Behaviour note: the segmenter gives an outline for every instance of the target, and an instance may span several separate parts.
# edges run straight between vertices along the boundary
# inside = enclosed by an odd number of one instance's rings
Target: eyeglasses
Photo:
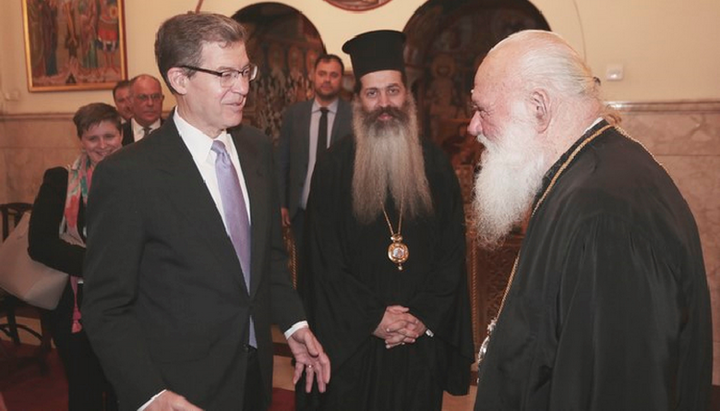
[[[203,68],[193,66],[185,65],[180,66],[180,67],[213,75],[220,78],[220,83],[222,87],[230,87],[235,83],[240,76],[249,82],[256,78],[258,71],[258,67],[251,63],[239,70],[228,69],[221,72]]]
[[[145,94],[139,94],[134,96],[134,98],[138,100],[142,103],[145,103],[151,100],[155,102],[161,101],[163,99],[163,95],[159,93],[149,95]]]

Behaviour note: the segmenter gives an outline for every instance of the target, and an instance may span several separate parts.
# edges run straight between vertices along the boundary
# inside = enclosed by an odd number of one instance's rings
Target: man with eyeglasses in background
[[[276,324],[284,332],[295,361],[295,382],[305,372],[308,392],[316,380],[322,392],[330,378],[330,361],[306,323],[303,306],[291,284],[282,235],[271,140],[256,129],[240,124],[250,85],[258,72],[246,53],[247,33],[238,22],[222,15],[201,13],[176,15],[163,23],[156,36],[155,51],[159,71],[178,104],[170,117],[156,132],[109,157],[95,171],[87,208],[88,246],[85,261],[85,298],[82,305],[84,326],[106,374],[117,392],[121,410],[233,410],[260,411],[268,409],[272,396],[273,344],[270,324]]]
[[[160,82],[157,78],[148,74],[141,74],[130,80],[130,97],[132,118],[123,125],[123,146],[136,142],[145,137],[158,128],[162,123],[161,117],[164,98]]]

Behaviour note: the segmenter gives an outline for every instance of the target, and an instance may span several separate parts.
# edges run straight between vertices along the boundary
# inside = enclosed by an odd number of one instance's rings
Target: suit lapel
[[[247,136],[243,136],[244,132],[242,126],[230,132],[238,154],[248,194],[250,204],[251,226],[251,267],[250,296],[254,295],[260,282],[262,255],[263,248],[257,245],[267,244],[267,231],[262,227],[268,227],[269,214],[267,208],[270,203],[269,195],[269,187],[258,148]]]
[[[244,285],[240,263],[217,208],[189,151],[179,135],[171,117],[159,130],[156,139],[159,145],[158,158],[156,162],[158,170],[166,175],[161,188],[169,202],[174,204],[174,209],[184,214],[188,223],[188,228],[194,231],[196,236],[200,236],[216,256],[218,261],[230,272],[235,273],[236,280]]]
[[[133,131],[132,132],[131,120],[127,120],[123,125],[122,128],[122,132],[123,136],[122,143],[123,146],[126,146],[134,142]]]
[[[297,158],[304,159],[309,159],[310,141],[310,125],[312,113],[312,99],[308,102],[304,102],[306,106],[302,107],[302,112],[299,118],[297,132],[302,143],[298,146],[302,147],[302,151],[298,153]],[[307,172],[307,168],[304,168],[303,172]],[[307,165],[307,160],[303,164]]]
[[[345,109],[345,102],[340,98],[338,102],[337,111],[333,123],[333,125],[329,143],[330,145],[334,144],[337,140],[343,136],[339,135],[341,125],[346,123],[350,121],[350,111]]]

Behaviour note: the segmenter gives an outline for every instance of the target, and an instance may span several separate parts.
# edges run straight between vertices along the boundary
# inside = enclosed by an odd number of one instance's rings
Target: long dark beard
[[[367,113],[356,99],[353,104],[353,128],[355,136],[356,149],[352,187],[354,216],[362,223],[369,223],[375,220],[382,211],[389,192],[398,209],[402,204],[404,219],[411,219],[433,212],[432,200],[428,182],[425,172],[422,148],[419,139],[415,101],[409,93],[402,108],[389,107],[377,109]],[[392,115],[394,119],[384,122],[377,119],[384,113]]]

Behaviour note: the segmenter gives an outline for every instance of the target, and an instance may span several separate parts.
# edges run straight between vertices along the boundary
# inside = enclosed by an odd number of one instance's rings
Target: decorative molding
[[[720,113],[720,100],[678,100],[676,101],[639,102],[625,101],[611,101],[605,102],[611,107],[621,112],[669,112],[692,113]]]
[[[44,121],[65,120],[72,121],[74,113],[18,113],[14,114],[0,114],[0,122],[19,121]]]
[[[21,121],[47,121],[66,120],[72,122],[75,112],[62,113],[58,112],[54,112],[50,113],[46,112],[47,113],[22,113],[4,114],[0,113],[0,122]],[[168,118],[172,110],[167,111],[163,111],[162,116],[164,119]]]
[[[621,112],[653,112],[657,113],[666,112],[695,113],[720,113],[720,100],[679,100],[675,101],[650,101],[646,102],[626,101],[607,101],[606,104],[615,109]],[[51,113],[0,113],[0,122],[15,121],[23,121],[40,120],[44,121],[59,120],[72,120],[74,112],[69,113],[53,112]],[[166,119],[171,111],[164,111],[162,116]]]

